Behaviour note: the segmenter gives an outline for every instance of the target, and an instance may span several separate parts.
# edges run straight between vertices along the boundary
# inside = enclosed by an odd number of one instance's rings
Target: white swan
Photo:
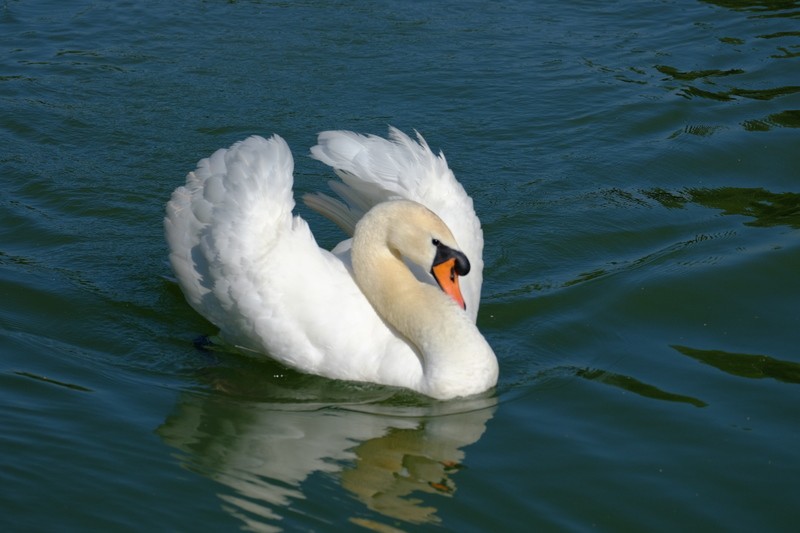
[[[343,181],[330,184],[345,202],[320,194],[305,196],[306,203],[354,236],[329,252],[319,247],[304,219],[292,216],[293,158],[284,140],[276,135],[267,140],[255,135],[200,161],[197,168],[172,195],[164,223],[172,267],[189,305],[219,328],[222,340],[241,349],[267,355],[300,371],[337,379],[372,382],[408,388],[441,400],[481,393],[497,384],[497,358],[475,325],[480,296],[483,236],[471,202],[441,155],[435,156],[420,135],[417,142],[392,127],[389,140],[340,131],[322,132],[311,156],[333,167]]]

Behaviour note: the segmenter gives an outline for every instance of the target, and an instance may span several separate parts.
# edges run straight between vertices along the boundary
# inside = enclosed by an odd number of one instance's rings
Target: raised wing
[[[391,356],[394,351],[379,343],[394,343],[414,357],[413,352],[394,337],[374,312],[342,262],[331,253],[319,248],[305,221],[292,215],[293,160],[286,142],[276,135],[268,140],[254,135],[199,162],[196,170],[188,175],[186,185],[175,190],[167,207],[165,230],[170,250],[170,261],[183,291],[192,307],[216,325],[225,341],[246,350],[269,354],[286,364],[302,371],[316,373],[325,359],[329,377],[336,377],[340,370],[344,376],[373,375],[381,362],[381,357],[374,357],[355,371],[348,359],[364,349],[363,335],[374,340],[374,351]]]
[[[462,250],[470,260],[472,268],[469,274],[460,280],[462,292],[467,304],[467,310],[474,322],[479,308],[483,263],[483,235],[480,222],[474,211],[473,203],[448,166],[443,154],[435,155],[420,134],[416,141],[397,129],[390,126],[388,139],[372,135],[362,135],[347,131],[326,131],[318,135],[318,144],[311,149],[312,157],[332,167],[342,181],[331,181],[330,185],[341,201],[320,193],[304,196],[304,203],[333,221],[351,236],[356,223],[366,211],[378,203],[393,199],[404,198],[423,204],[434,212],[448,225]]]

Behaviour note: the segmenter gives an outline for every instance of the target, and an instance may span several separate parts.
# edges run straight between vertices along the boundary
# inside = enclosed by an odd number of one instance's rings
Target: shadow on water
[[[574,373],[578,377],[616,387],[643,397],[652,399],[672,402],[687,403],[697,407],[705,407],[709,404],[693,397],[667,392],[657,387],[640,381],[632,377],[597,369],[579,369]]]
[[[800,3],[796,0],[701,0],[702,3],[713,4],[725,8],[738,11],[748,11],[762,14],[767,13],[772,11],[776,12],[785,11],[800,7]],[[790,16],[790,13],[785,16]]]
[[[677,345],[672,345],[675,350],[701,363],[712,366],[726,373],[736,376],[753,379],[771,378],[786,383],[800,383],[800,364],[763,355],[732,353],[719,350],[703,350]]]
[[[434,498],[455,496],[457,475],[465,460],[464,447],[479,441],[495,411],[496,397],[481,397],[467,401],[437,402],[385,387],[354,384],[298,375],[264,377],[279,367],[275,365],[246,365],[250,369],[213,368],[204,376],[216,391],[185,391],[175,407],[156,433],[169,445],[182,451],[181,461],[185,468],[214,480],[228,488],[219,494],[224,509],[251,530],[274,531],[292,527],[280,523],[307,501],[310,508],[317,509],[319,474],[340,485],[366,508],[361,516],[343,517],[351,523],[378,530],[388,528],[378,518],[414,524],[440,523]],[[261,383],[255,400],[251,394],[256,383]]]
[[[774,193],[761,188],[747,188],[724,187],[715,189],[687,189],[678,193],[674,193],[659,189],[643,191],[644,195],[660,203],[667,208],[682,208],[689,202],[709,208],[721,210],[724,215],[738,215],[750,217],[755,220],[745,222],[745,225],[757,227],[769,227],[783,225],[796,229],[800,227],[800,194],[792,193]]]
[[[672,93],[689,100],[697,99],[731,103],[743,100],[770,101],[790,101],[787,97],[800,93],[800,85],[785,83],[787,77],[773,85],[762,85],[771,82],[771,76],[756,75],[760,69],[781,65],[780,70],[791,66],[782,64],[800,58],[800,34],[794,23],[800,13],[800,2],[790,0],[779,1],[725,0],[699,0],[704,4],[709,4],[739,13],[748,20],[735,36],[727,34],[717,37],[720,52],[708,54],[709,67],[724,67],[714,68],[682,69],[677,66],[662,64],[654,65],[654,69],[663,76],[661,80]],[[800,128],[800,109],[785,109],[757,118],[740,118],[737,122],[745,131],[762,132],[777,128]],[[686,133],[704,136],[710,135],[725,127],[696,125],[674,133],[673,137]],[[675,61],[685,64],[685,57],[675,57]],[[722,32],[728,29],[719,27],[713,30]],[[754,62],[753,58],[760,55],[760,61]],[[758,78],[758,85],[754,86],[754,77]]]
[[[764,89],[748,89],[733,87],[721,90],[710,90],[717,88],[713,81],[717,78],[746,74],[743,69],[729,69],[725,70],[713,69],[690,71],[682,71],[674,67],[666,65],[655,65],[657,70],[669,78],[682,84],[682,88],[678,94],[686,98],[699,97],[719,101],[731,101],[743,98],[757,100],[771,100],[800,92],[800,86],[786,86]],[[693,84],[700,81],[704,81],[709,84],[706,89]]]

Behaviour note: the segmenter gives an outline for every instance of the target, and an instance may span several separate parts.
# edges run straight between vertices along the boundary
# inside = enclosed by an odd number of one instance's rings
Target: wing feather
[[[319,193],[313,197],[303,197],[306,204],[343,227],[353,227],[363,214],[373,206],[387,200],[402,198],[419,202],[435,212],[448,226],[472,265],[470,274],[461,279],[461,288],[473,320],[477,317],[482,281],[483,234],[472,201],[454,175],[442,153],[434,154],[419,132],[415,141],[398,129],[390,127],[388,139],[372,135],[363,135],[347,131],[328,131],[318,134],[318,144],[311,149],[312,157],[332,167],[342,182],[332,182],[332,189],[342,200],[319,201]]]
[[[293,215],[293,161],[288,146],[278,135],[269,139],[253,136],[200,161],[196,170],[188,174],[186,184],[175,191],[167,207],[165,231],[170,250],[170,261],[183,291],[192,307],[218,327],[223,340],[247,351],[266,352],[283,363],[305,372],[314,373],[324,361],[327,376],[375,381],[393,365],[407,365],[416,359],[415,353],[391,332],[374,311],[353,280],[346,263],[332,253],[319,248],[306,222]]]
[[[222,338],[246,351],[268,354],[287,365],[308,373],[321,373],[332,378],[352,379],[407,386],[423,378],[419,355],[376,314],[353,280],[349,258],[351,240],[342,241],[331,253],[319,248],[306,222],[293,214],[293,158],[284,140],[277,135],[267,139],[254,136],[204,158],[170,198],[164,223],[173,269],[189,304],[218,327]],[[442,154],[435,155],[419,134],[416,141],[392,127],[388,139],[334,131],[321,133],[311,155],[334,168],[341,181],[333,182],[332,189],[342,200],[321,195],[305,198],[311,206],[340,225],[349,235],[362,215],[375,204],[397,198],[411,199],[427,206],[444,220],[473,265],[470,273],[460,283],[473,320],[477,315],[482,277],[482,233],[470,199],[455,178]]]

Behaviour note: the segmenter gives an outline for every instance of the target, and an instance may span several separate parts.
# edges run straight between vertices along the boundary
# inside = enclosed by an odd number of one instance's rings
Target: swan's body
[[[347,204],[323,195],[307,196],[306,203],[356,236],[339,244],[332,253],[319,248],[304,219],[292,216],[293,159],[282,138],[251,137],[201,161],[168,203],[165,227],[172,267],[187,300],[194,309],[220,328],[221,339],[244,350],[266,354],[295,369],[336,379],[366,381],[408,388],[443,400],[482,392],[496,385],[498,370],[496,357],[474,324],[480,299],[483,238],[471,201],[441,156],[435,156],[421,138],[419,144],[393,128],[390,140],[344,132],[323,132],[311,155],[334,168],[343,181],[331,185]],[[459,279],[466,311],[436,285],[429,271],[447,258],[458,274],[471,273]],[[448,282],[437,275],[443,290]]]

